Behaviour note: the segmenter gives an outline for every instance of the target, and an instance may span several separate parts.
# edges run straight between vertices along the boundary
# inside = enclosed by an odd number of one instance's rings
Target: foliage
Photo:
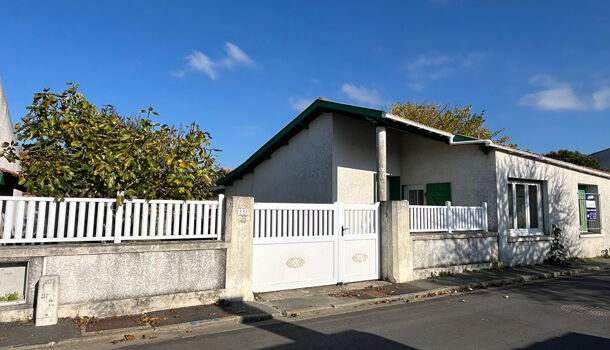
[[[29,192],[39,196],[68,197],[116,197],[121,201],[125,198],[168,199],[201,199],[209,196],[212,182],[216,175],[217,167],[213,152],[218,150],[209,148],[211,136],[194,123],[185,129],[152,122],[150,115],[159,115],[151,108],[140,111],[138,117],[128,118],[118,115],[113,106],[104,106],[99,109],[78,92],[78,85],[68,83],[68,88],[59,95],[46,89],[41,93],[36,93],[28,114],[16,126],[17,138],[23,143],[23,152],[17,154],[14,144],[4,144],[2,153],[9,161],[20,159],[23,175],[21,182]]]
[[[567,254],[567,250],[561,242],[562,230],[557,226],[553,224],[553,238],[551,243],[551,247],[544,262],[553,265],[561,266],[565,266],[569,263]]]
[[[15,292],[11,293],[9,293],[3,296],[0,296],[0,302],[5,301],[12,301],[19,300],[19,293]]]
[[[587,167],[601,170],[608,171],[608,169],[606,169],[594,158],[588,155],[581,153],[577,151],[572,151],[563,149],[558,151],[552,151],[544,155],[547,157]]]
[[[600,252],[602,253],[601,257],[606,258],[610,258],[610,249],[604,249]]]
[[[472,105],[461,107],[456,105],[452,107],[447,104],[431,102],[427,103],[418,103],[414,100],[403,103],[396,103],[391,106],[391,113],[404,118],[432,127],[449,132],[479,139],[488,139],[501,144],[509,144],[511,137],[507,136],[499,136],[505,129],[494,131],[490,130],[486,125],[485,112],[484,110],[479,113],[472,113]],[[516,146],[513,143],[509,146]]]

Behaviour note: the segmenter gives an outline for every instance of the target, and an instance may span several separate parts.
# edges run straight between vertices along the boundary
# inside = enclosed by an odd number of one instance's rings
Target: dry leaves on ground
[[[361,295],[353,291],[342,291],[340,292],[329,293],[328,295],[334,297],[356,297]]]
[[[68,318],[71,319],[77,326],[81,327],[91,325],[93,325],[99,322],[99,318],[97,317],[82,316],[78,316],[74,318]]]
[[[167,320],[167,318],[165,317],[160,318],[156,317],[150,317],[146,315],[144,315],[136,320],[137,323],[140,324],[149,324],[150,326],[154,326],[159,324],[163,321]]]
[[[130,334],[126,335],[124,335],[124,337],[120,339],[115,340],[111,342],[113,344],[117,344],[126,341],[131,341],[135,340],[135,336]]]

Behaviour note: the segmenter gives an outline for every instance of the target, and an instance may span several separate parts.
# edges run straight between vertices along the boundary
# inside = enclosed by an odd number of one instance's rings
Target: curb
[[[25,350],[90,344],[104,342],[110,342],[122,338],[125,334],[148,333],[153,336],[181,331],[186,332],[217,326],[227,326],[258,322],[272,319],[291,318],[290,314],[308,315],[322,311],[346,309],[361,306],[389,304],[396,301],[409,299],[421,300],[451,295],[456,293],[492,287],[498,287],[518,284],[526,282],[576,275],[589,272],[610,270],[610,265],[602,265],[551,272],[544,272],[482,282],[451,286],[426,290],[420,292],[410,293],[343,303],[335,305],[328,305],[267,313],[239,316],[232,316],[157,326],[141,326],[103,331],[103,334],[92,333],[88,334],[83,331],[82,336],[78,338],[71,338],[59,341],[33,345],[20,345],[0,347],[0,349]]]
[[[448,286],[439,288],[426,290],[418,292],[402,294],[385,297],[369,299],[343,303],[335,305],[328,305],[289,310],[285,310],[281,313],[283,317],[289,317],[289,315],[297,313],[303,315],[324,311],[351,308],[358,306],[366,306],[376,304],[386,304],[405,299],[416,299],[421,296],[421,299],[446,296],[454,294],[453,291],[462,292],[492,287],[499,287],[512,285],[539,280],[543,280],[576,275],[589,272],[610,270],[610,265],[586,267],[560,271],[550,272],[540,272],[535,274],[521,275],[517,277],[513,277],[468,284]]]

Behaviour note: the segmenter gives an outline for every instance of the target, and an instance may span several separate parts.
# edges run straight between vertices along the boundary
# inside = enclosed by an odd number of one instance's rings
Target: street
[[[212,334],[189,334],[177,335],[169,339],[165,336],[152,340],[138,340],[133,343],[123,344],[125,349],[323,349],[331,348],[362,349],[376,348],[381,349],[566,349],[610,349],[610,272],[600,272],[581,276],[536,282],[502,288],[497,288],[466,293],[419,302],[397,303],[389,306],[304,320],[292,319],[288,322],[281,320],[256,323],[240,329]],[[98,348],[117,348],[120,346],[107,344]],[[591,310],[592,315],[586,314],[587,310]],[[582,306],[594,308],[585,310]]]

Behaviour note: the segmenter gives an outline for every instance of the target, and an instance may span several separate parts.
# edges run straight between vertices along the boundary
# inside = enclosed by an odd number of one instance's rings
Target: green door
[[[426,194],[427,205],[433,205],[440,206],[445,205],[445,201],[451,201],[451,183],[431,183],[426,185]]]
[[[388,177],[389,189],[389,200],[401,200],[401,192],[400,177],[398,176],[390,176]]]
[[[586,211],[586,190],[583,186],[579,186],[578,189],[579,206],[580,220],[580,231],[583,232],[588,232],[588,225]]]

